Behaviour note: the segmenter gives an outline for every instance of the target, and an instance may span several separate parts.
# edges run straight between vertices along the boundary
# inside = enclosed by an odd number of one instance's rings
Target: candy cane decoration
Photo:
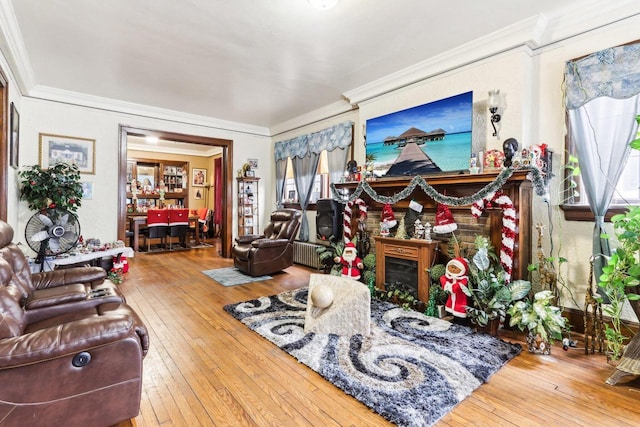
[[[513,268],[513,263],[515,240],[517,235],[516,230],[516,211],[512,201],[508,196],[501,192],[494,192],[473,203],[471,209],[472,215],[476,218],[480,217],[485,209],[485,205],[489,203],[493,203],[500,207],[503,211],[502,224],[502,234],[500,254],[500,262],[506,274],[506,279],[507,283],[511,281],[511,277]]]
[[[354,233],[351,229],[351,220],[353,212],[353,206],[357,205],[359,209],[359,216],[358,220],[361,222],[365,222],[367,217],[367,207],[363,199],[359,198],[348,202],[345,208],[343,218],[343,234],[345,242],[350,242]]]

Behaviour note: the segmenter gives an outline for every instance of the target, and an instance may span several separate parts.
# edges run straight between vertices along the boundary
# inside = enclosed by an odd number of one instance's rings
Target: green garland
[[[351,202],[360,197],[364,191],[371,199],[379,203],[387,203],[394,204],[409,197],[416,187],[420,187],[429,197],[437,202],[450,206],[465,206],[473,204],[473,202],[483,199],[488,195],[499,190],[509,179],[513,174],[515,170],[526,170],[530,171],[534,188],[537,195],[541,196],[545,194],[546,190],[541,172],[538,168],[529,166],[522,166],[515,169],[510,167],[503,169],[493,182],[488,184],[473,195],[464,197],[455,197],[447,196],[438,192],[421,176],[415,176],[403,190],[391,196],[379,195],[371,186],[368,181],[360,181],[353,193],[352,192],[346,200],[340,193],[333,182],[330,186],[334,199],[342,201],[344,203]]]

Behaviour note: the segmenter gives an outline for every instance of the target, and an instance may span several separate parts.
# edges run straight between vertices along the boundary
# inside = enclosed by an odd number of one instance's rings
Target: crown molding
[[[640,3],[636,0],[622,0],[614,2],[603,2],[595,0],[582,6],[578,14],[575,9],[567,8],[551,17],[542,14],[519,22],[469,43],[357,88],[342,94],[354,105],[411,84],[448,71],[498,54],[514,48],[524,46],[534,51],[548,45],[636,16],[640,15]]]
[[[614,2],[593,1],[588,4],[583,5],[578,13],[574,10],[569,9],[564,13],[556,15],[549,20],[549,24],[541,40],[542,46],[546,46],[591,31],[640,15],[640,3],[636,0],[617,0]],[[630,35],[631,39],[638,37]]]
[[[125,114],[133,115],[199,126],[237,133],[269,137],[269,129],[264,127],[217,119],[205,116],[196,115],[133,103],[95,96],[43,86],[34,86],[27,95],[32,98],[74,105]]]
[[[274,137],[283,133],[327,119],[352,111],[355,108],[345,100],[327,105],[321,108],[299,116],[287,121],[275,125],[270,128],[271,136]]]
[[[2,1],[0,4],[0,32],[2,36],[0,41],[2,50],[8,62],[14,78],[22,95],[29,93],[30,88],[34,85],[33,71],[30,62],[26,53],[26,49],[16,18],[14,10],[10,1]]]
[[[445,72],[521,46],[527,46],[531,48],[538,46],[540,37],[543,32],[548,19],[542,15],[537,16],[518,22],[486,36],[477,39],[471,42],[443,53],[357,88],[342,94],[354,105],[378,96]]]

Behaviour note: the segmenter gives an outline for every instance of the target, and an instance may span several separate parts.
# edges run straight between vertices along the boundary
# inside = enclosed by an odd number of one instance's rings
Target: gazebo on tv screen
[[[472,141],[473,91],[457,95],[379,117],[366,120],[366,155],[373,160],[373,173],[375,177],[408,176],[453,173],[469,169]]]

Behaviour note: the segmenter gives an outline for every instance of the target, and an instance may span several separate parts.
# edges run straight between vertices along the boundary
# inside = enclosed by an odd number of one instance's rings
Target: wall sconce
[[[500,94],[500,90],[490,90],[489,93],[488,104],[491,115],[491,123],[494,131],[492,135],[499,139],[498,129],[496,125],[498,123],[501,121],[501,113],[504,109],[503,99]]]

